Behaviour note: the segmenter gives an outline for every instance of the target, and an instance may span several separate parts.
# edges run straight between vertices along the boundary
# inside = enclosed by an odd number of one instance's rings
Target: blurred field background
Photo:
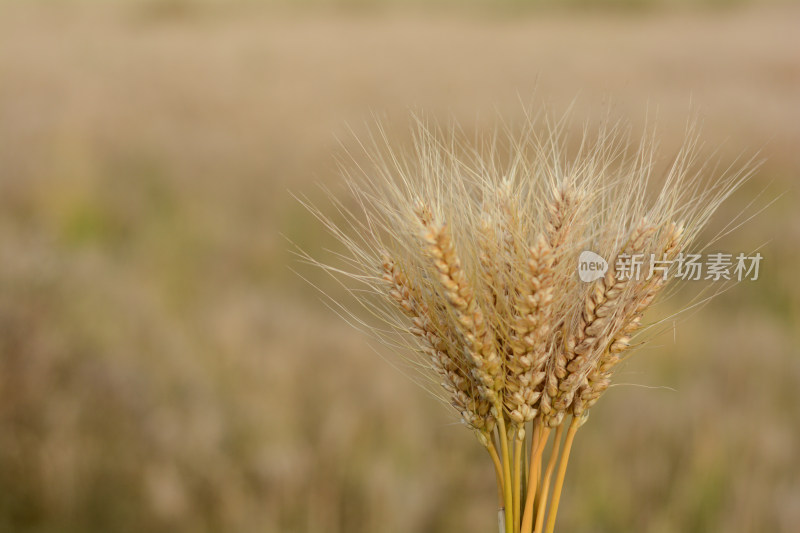
[[[574,117],[595,120],[606,111],[640,126],[656,117],[666,156],[679,147],[687,118],[694,109],[704,124],[705,153],[715,153],[723,166],[758,149],[767,160],[754,179],[725,205],[710,235],[761,193],[775,204],[718,245],[721,250],[763,253],[761,279],[736,286],[659,338],[622,369],[618,382],[656,386],[612,388],[576,441],[559,519],[561,532],[792,532],[800,530],[800,214],[796,184],[800,171],[800,7],[790,2],[678,2],[634,0],[603,2],[405,2],[376,0],[276,2],[162,0],[84,1],[0,1],[0,532],[495,532],[494,475],[482,449],[448,412],[375,353],[368,340],[338,319],[289,265],[334,294],[338,286],[293,260],[284,235],[318,256],[333,243],[288,191],[327,205],[317,183],[342,191],[335,158],[353,151],[377,114],[401,141],[407,136],[408,110],[423,110],[432,118],[460,120],[467,131],[484,131],[499,113],[511,122],[521,120],[520,100],[565,110],[575,98]],[[660,309],[665,315],[690,299],[701,285],[690,285]]]

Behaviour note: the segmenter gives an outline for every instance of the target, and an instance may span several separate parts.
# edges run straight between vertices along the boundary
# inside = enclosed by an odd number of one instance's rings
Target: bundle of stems
[[[721,202],[750,174],[744,170],[716,177],[697,157],[697,136],[692,126],[687,129],[687,142],[656,180],[656,151],[650,135],[634,146],[621,125],[584,129],[582,140],[570,151],[565,120],[528,117],[523,131],[497,133],[481,144],[462,142],[455,128],[445,132],[418,122],[412,154],[398,155],[381,130],[370,145],[371,167],[360,166],[347,174],[352,197],[350,203],[334,199],[338,215],[331,217],[308,205],[345,248],[339,265],[323,265],[309,257],[305,258],[340,278],[368,315],[333,301],[351,323],[375,335],[399,353],[423,378],[420,383],[453,408],[486,449],[494,466],[498,488],[500,531],[506,533],[554,532],[554,528],[573,442],[591,408],[608,388],[615,368],[633,350],[632,337],[652,329],[643,325],[643,314],[669,283],[671,271]],[[589,279],[580,258],[589,250],[602,271]]]

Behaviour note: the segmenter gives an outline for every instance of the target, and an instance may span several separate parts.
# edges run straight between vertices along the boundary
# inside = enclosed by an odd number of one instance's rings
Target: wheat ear
[[[412,320],[412,325],[408,330],[423,341],[423,352],[429,356],[432,367],[443,379],[442,386],[450,395],[450,403],[460,414],[465,424],[480,432],[490,434],[494,425],[494,419],[490,412],[490,404],[473,394],[476,387],[471,373],[466,370],[464,363],[452,349],[455,344],[455,339],[447,338],[448,334],[444,328],[436,328],[428,307],[412,287],[408,278],[388,255],[384,254],[383,264],[384,278],[390,285],[389,294],[404,314]]]
[[[586,297],[576,326],[571,333],[566,336],[561,349],[557,350],[547,377],[545,391],[550,409],[545,415],[545,423],[552,427],[559,426],[571,405],[576,391],[581,385],[597,356],[597,346],[602,345],[608,329],[617,311],[624,306],[625,291],[631,280],[627,278],[618,280],[615,257],[606,274],[594,283],[590,292]],[[656,230],[643,220],[633,231],[628,241],[619,254],[634,255],[641,252],[649,238]]]
[[[587,410],[593,406],[610,385],[612,372],[621,359],[621,354],[629,348],[632,335],[640,328],[643,314],[666,284],[666,276],[652,276],[639,287],[627,308],[617,320],[618,326],[594,367],[587,377],[587,382],[583,385],[574,402],[572,409],[574,416],[580,417]],[[667,226],[660,248],[661,258],[671,261],[680,251],[683,226],[672,222]]]
[[[537,388],[544,378],[544,368],[548,354],[550,326],[549,321],[549,311],[553,296],[552,273],[553,254],[550,246],[543,236],[539,236],[534,246],[530,247],[525,282],[515,299],[512,329],[509,341],[512,355],[507,365],[505,403],[511,420],[514,425],[521,428],[526,422],[533,420],[537,413],[537,403],[541,393]]]

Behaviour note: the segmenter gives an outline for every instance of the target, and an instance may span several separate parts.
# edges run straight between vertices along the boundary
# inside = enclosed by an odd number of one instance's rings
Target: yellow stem
[[[527,491],[525,508],[522,517],[522,521],[520,533],[531,533],[533,524],[534,514],[534,502],[538,488],[539,471],[541,464],[541,458],[549,436],[550,428],[542,427],[541,424],[537,424],[532,444],[528,491]]]
[[[491,457],[495,469],[498,493],[499,507],[504,508],[503,478],[502,467],[496,448],[489,434],[489,440],[488,438],[486,447]]]
[[[554,486],[553,497],[548,511],[548,515],[545,533],[553,533],[562,489],[573,440],[576,433],[580,426],[580,418],[573,417],[566,436],[563,451],[559,463],[557,475]]]
[[[564,424],[563,423],[557,428],[554,440],[553,447],[542,484],[541,495],[538,504],[536,519],[535,533],[542,533],[542,529],[544,522],[545,507],[547,503],[549,487],[553,471],[555,467],[559,451],[561,438],[563,433]]]
[[[523,460],[522,471],[523,475],[522,480],[522,495],[527,493],[529,469],[530,467],[529,463],[531,458],[529,453],[525,453],[526,450],[532,449],[532,444],[531,442],[536,440],[535,429],[532,431],[526,428],[525,435],[525,440],[523,444]],[[539,426],[532,424],[532,429]]]
[[[533,464],[534,446],[537,446],[541,436],[543,428],[541,424],[537,423],[533,423],[533,433],[531,445],[531,453],[530,464],[526,465],[526,476],[528,478],[528,487],[532,487],[534,498],[539,488],[538,485],[540,464]],[[545,441],[547,440],[545,436]]]
[[[520,440],[518,433],[515,440],[514,461],[514,474],[513,501],[514,533],[519,533],[520,529],[520,520],[521,484],[522,470],[521,466],[522,460],[522,451],[524,443],[524,438]]]
[[[504,498],[505,508],[505,527],[506,533],[514,533],[513,528],[513,520],[512,485],[510,458],[508,443],[508,437],[505,424],[502,404],[498,400],[495,404],[496,417],[498,425],[498,437],[500,441],[503,461]]]

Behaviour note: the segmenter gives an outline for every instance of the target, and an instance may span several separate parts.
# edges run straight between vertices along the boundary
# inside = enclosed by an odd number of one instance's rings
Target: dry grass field
[[[377,115],[402,144],[411,110],[445,121],[455,117],[469,132],[491,127],[498,113],[512,123],[521,121],[521,102],[562,111],[572,104],[576,119],[597,120],[606,113],[635,125],[657,123],[665,155],[679,147],[687,118],[695,112],[703,123],[704,152],[728,166],[740,155],[759,151],[765,162],[755,177],[722,208],[708,232],[713,235],[731,217],[777,201],[718,245],[721,250],[763,253],[762,278],[732,288],[661,336],[620,371],[619,383],[593,411],[573,452],[559,520],[562,532],[791,532],[800,530],[800,213],[797,180],[800,175],[800,8],[785,2],[600,10],[472,6],[375,6],[357,1],[341,9],[322,2],[295,8],[285,3],[132,1],[0,2],[0,532],[463,532],[496,531],[493,474],[480,448],[447,411],[397,371],[367,339],[344,324],[293,270],[335,294],[339,287],[293,259],[288,239],[321,256],[333,243],[290,193],[327,205],[318,183],[342,192],[336,159],[357,148]],[[702,285],[691,283],[659,309],[665,315],[691,299]]]

